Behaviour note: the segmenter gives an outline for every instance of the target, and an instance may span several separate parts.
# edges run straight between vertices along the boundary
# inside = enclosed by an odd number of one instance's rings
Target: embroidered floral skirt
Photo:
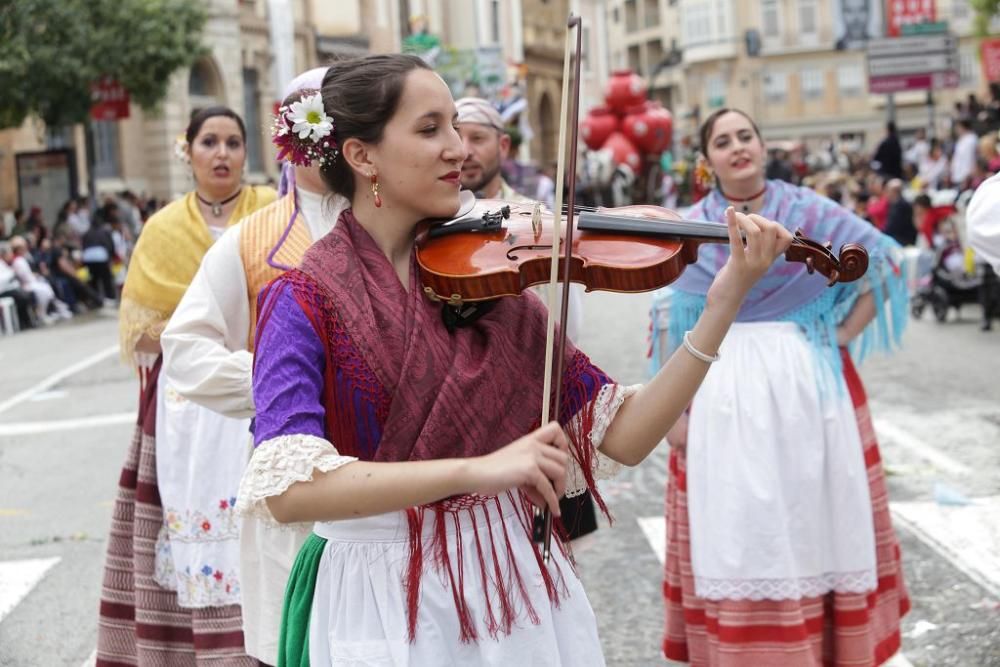
[[[157,539],[165,522],[156,477],[155,436],[157,380],[161,363],[159,359],[144,374],[148,375],[141,396],[137,427],[120,477],[118,494],[114,507],[102,587],[98,633],[97,667],[117,667],[122,665],[161,666],[181,666],[210,664],[214,667],[253,666],[259,663],[244,653],[241,616],[239,605],[188,609],[179,606],[176,592],[162,588],[154,579]]]
[[[697,666],[742,667],[746,665],[791,666],[871,667],[883,663],[900,649],[900,619],[911,607],[903,579],[899,545],[890,518],[887,491],[877,442],[871,421],[863,385],[848,355],[843,355],[844,375],[853,406],[864,455],[874,528],[877,586],[871,593],[828,593],[819,596],[779,600],[709,600],[696,596],[691,551],[691,526],[689,520],[687,463],[685,453],[674,449],[671,454],[666,506],[667,520],[667,547],[664,588],[666,618],[663,651],[667,658]]]

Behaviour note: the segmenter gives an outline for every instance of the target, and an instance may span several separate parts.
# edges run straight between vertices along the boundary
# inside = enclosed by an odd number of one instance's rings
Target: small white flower
[[[299,138],[303,140],[308,138],[315,142],[329,135],[333,129],[332,118],[326,114],[323,105],[321,94],[317,93],[290,105],[288,116],[293,124],[292,132],[297,133]]]

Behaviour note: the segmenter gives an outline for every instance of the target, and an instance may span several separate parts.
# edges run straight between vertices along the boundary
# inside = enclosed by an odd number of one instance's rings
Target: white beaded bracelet
[[[714,363],[720,359],[720,355],[717,353],[712,356],[705,354],[694,347],[690,340],[690,331],[686,331],[683,337],[683,346],[691,355],[700,360],[707,363]]]

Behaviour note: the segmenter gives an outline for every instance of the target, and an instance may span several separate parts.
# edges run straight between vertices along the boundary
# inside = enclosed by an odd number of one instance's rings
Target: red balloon
[[[672,138],[672,117],[669,111],[665,109],[657,103],[647,102],[629,110],[622,124],[622,131],[643,153],[659,154],[670,146]]]
[[[645,100],[647,87],[643,79],[630,70],[615,70],[608,82],[605,93],[605,104],[613,111],[623,115],[629,108],[640,104]]]
[[[612,160],[616,165],[625,164],[637,172],[641,164],[640,156],[638,151],[632,142],[622,132],[614,131],[607,139],[601,148],[604,150],[610,150],[612,154]]]
[[[619,129],[619,119],[605,107],[596,107],[581,121],[580,132],[581,137],[590,150],[598,150],[604,143],[610,134]]]

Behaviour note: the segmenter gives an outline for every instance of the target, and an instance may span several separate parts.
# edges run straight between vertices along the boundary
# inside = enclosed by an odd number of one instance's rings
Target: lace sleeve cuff
[[[615,477],[622,468],[622,464],[603,454],[599,448],[612,421],[626,398],[637,392],[643,385],[625,386],[611,383],[602,387],[594,400],[593,413],[594,417],[588,440],[595,451],[593,460],[595,481]],[[575,497],[583,494],[587,489],[586,480],[578,463],[574,458],[567,472],[567,486],[566,497]],[[578,416],[573,419],[582,419]]]
[[[312,435],[295,434],[279,436],[265,441],[257,447],[243,475],[239,489],[236,510],[240,515],[256,517],[271,523],[276,523],[265,501],[267,498],[281,495],[294,483],[313,480],[314,471],[329,472],[358,459],[356,457],[342,456],[329,441]]]

